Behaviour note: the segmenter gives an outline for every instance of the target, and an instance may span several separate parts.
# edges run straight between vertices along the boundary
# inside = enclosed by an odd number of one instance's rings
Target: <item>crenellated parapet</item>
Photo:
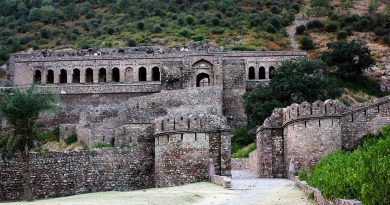
[[[312,103],[304,102],[300,104],[295,103],[283,109],[283,124],[285,125],[291,122],[295,122],[297,121],[311,119],[320,118],[337,117],[341,115],[345,110],[345,105],[340,102],[341,101],[335,100],[326,100],[325,102],[318,100]]]
[[[159,118],[155,120],[155,127],[154,132],[155,136],[170,134],[179,133],[197,133],[201,132],[204,133],[208,132],[224,130],[228,130],[229,128],[227,124],[226,118],[220,115],[200,114],[185,114],[183,115],[171,116],[167,116]]]

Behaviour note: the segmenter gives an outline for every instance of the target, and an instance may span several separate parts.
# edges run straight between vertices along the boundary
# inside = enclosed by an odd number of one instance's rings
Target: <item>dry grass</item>
[[[375,97],[367,94],[360,91],[358,92],[352,91],[348,89],[344,89],[343,92],[342,96],[338,99],[342,102],[347,105],[351,105],[365,102],[375,99]]]

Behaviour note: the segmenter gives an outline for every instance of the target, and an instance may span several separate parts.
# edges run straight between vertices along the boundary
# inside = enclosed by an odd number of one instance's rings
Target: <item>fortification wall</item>
[[[120,150],[114,149],[110,149],[94,151],[86,151],[65,153],[61,152],[31,153],[30,158],[30,175],[29,180],[31,184],[33,197],[36,198],[42,198],[71,195],[92,192],[118,190],[123,191],[139,189],[150,188],[154,186],[154,178],[153,174],[154,162],[153,153],[143,147],[139,147]],[[8,161],[0,161],[0,200],[11,200],[23,198],[22,177],[21,162],[19,158]]]
[[[208,179],[210,161],[214,164],[215,174],[220,175],[230,175],[231,164],[230,159],[230,132],[225,119],[220,115],[210,115],[206,114],[193,114],[170,116],[166,116],[155,120],[155,163],[156,165],[155,178],[157,186],[170,186],[199,181]]]
[[[261,177],[275,177],[282,173],[286,176],[288,167],[290,168],[289,172],[293,172],[303,167],[314,165],[325,155],[336,150],[347,149],[353,149],[359,144],[364,136],[370,133],[378,133],[381,127],[390,123],[390,95],[373,101],[346,108],[344,105],[337,101],[331,100],[323,101],[317,101],[311,104],[306,102],[299,104],[295,104],[283,109],[275,109],[272,115],[264,121],[263,125],[257,129],[258,167],[254,171]],[[282,155],[283,160],[279,159]]]

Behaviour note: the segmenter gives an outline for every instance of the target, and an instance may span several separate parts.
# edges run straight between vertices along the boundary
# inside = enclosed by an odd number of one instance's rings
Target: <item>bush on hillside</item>
[[[296,34],[299,35],[303,34],[306,29],[306,26],[304,25],[300,25],[296,27]]]
[[[324,25],[320,20],[311,20],[313,21],[309,21],[306,26],[307,26],[308,29],[321,29],[325,26]]]
[[[300,41],[301,46],[300,47],[301,49],[306,50],[313,50],[315,47],[315,45],[312,39],[308,36],[303,36]]]

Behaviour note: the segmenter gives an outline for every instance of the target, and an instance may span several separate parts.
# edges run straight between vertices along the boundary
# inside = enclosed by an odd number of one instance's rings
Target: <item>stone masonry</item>
[[[312,166],[321,159],[324,155],[336,150],[347,149],[353,149],[359,144],[364,136],[370,133],[378,133],[380,127],[390,123],[390,95],[367,103],[360,104],[350,107],[346,107],[338,101],[333,100],[321,101],[317,101],[313,103],[304,102],[300,105],[294,104],[286,108],[278,108],[274,110],[272,115],[264,121],[263,125],[257,128],[257,150],[255,150],[256,156],[250,156],[257,159],[257,166],[254,171],[258,177],[285,177],[290,176],[295,171],[303,167]]]

